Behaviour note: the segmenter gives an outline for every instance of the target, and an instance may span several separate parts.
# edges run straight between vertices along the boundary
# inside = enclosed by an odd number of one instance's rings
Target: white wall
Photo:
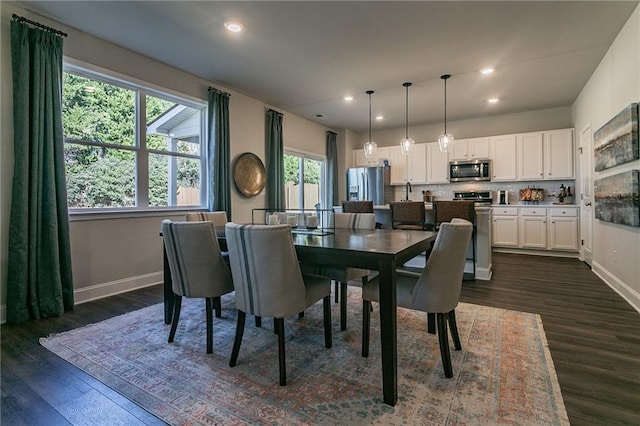
[[[64,53],[66,57],[135,78],[186,96],[207,100],[207,88],[211,85],[230,93],[230,137],[232,162],[240,153],[253,152],[265,161],[265,109],[272,107],[214,82],[206,81],[128,50],[116,46],[12,5],[1,3],[0,38],[2,65],[0,77],[1,98],[0,161],[0,264],[1,268],[0,319],[4,322],[7,281],[6,273],[8,257],[7,253],[12,169],[13,164],[12,85],[10,47],[10,14],[15,13],[61,30],[70,35],[64,41]],[[184,214],[138,214],[110,215],[78,220],[72,217],[70,226],[72,257],[76,303],[161,282],[162,260],[162,241],[158,234],[161,220],[165,218],[183,219]],[[285,147],[323,156],[325,155],[325,127],[284,111],[283,134]],[[232,219],[237,222],[251,221],[251,209],[265,207],[265,193],[253,198],[246,198],[237,192],[234,187],[232,191]]]
[[[575,102],[572,109],[574,125],[577,135],[588,127],[594,132],[630,103],[640,101],[640,7],[638,7],[623,28]],[[620,225],[600,221],[593,219],[593,270],[640,311],[640,228]],[[593,178],[596,179],[633,169],[640,169],[640,159],[599,173],[594,172]]]

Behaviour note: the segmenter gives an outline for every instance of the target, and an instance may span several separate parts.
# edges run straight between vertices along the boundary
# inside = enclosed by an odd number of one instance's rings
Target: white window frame
[[[284,150],[284,154],[301,157],[304,159],[307,159],[321,162],[322,164],[321,168],[320,191],[320,203],[322,209],[330,209],[331,206],[327,207],[323,205],[326,204],[327,192],[327,157],[322,155],[317,154],[289,148],[285,147]],[[304,179],[304,175],[302,175],[301,180],[303,183]]]
[[[202,210],[207,208],[208,184],[207,167],[208,137],[207,109],[208,105],[206,101],[182,94],[108,70],[78,61],[71,58],[63,57],[63,72],[69,73],[115,86],[134,91],[135,95],[135,144],[131,146],[117,144],[89,141],[75,141],[70,143],[87,146],[96,146],[136,152],[136,205],[131,207],[87,208],[69,208],[69,214],[79,219],[86,215],[92,216],[96,214],[107,215],[114,214],[119,217],[123,215],[136,215],[142,213],[158,213],[174,211]],[[152,96],[171,101],[199,110],[201,127],[200,132],[201,138],[200,155],[174,153],[170,151],[150,149],[146,149],[146,95]],[[148,154],[156,154],[186,158],[200,158],[201,167],[200,182],[200,198],[201,204],[197,206],[149,206],[148,185]]]

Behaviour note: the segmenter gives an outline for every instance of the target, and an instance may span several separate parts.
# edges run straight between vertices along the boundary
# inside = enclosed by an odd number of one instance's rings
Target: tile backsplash
[[[422,200],[422,190],[429,191],[434,196],[436,200],[452,200],[454,192],[461,191],[478,191],[489,190],[493,191],[493,198],[497,204],[497,192],[501,190],[509,191],[509,200],[511,204],[519,204],[519,193],[520,189],[529,187],[543,189],[545,197],[541,204],[548,204],[559,201],[555,195],[559,193],[561,184],[566,188],[571,187],[572,198],[565,199],[565,202],[575,202],[575,180],[567,180],[565,181],[539,181],[517,182],[466,182],[445,184],[429,185],[413,185],[412,191],[409,195],[410,199],[416,201]],[[394,192],[395,200],[399,201],[405,198],[405,186],[394,186]]]

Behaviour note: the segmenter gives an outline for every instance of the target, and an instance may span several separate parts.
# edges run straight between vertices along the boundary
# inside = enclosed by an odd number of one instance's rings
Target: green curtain
[[[209,139],[207,164],[209,181],[208,190],[208,207],[210,211],[226,211],[228,217],[231,221],[231,186],[230,153],[229,108],[229,94],[209,87],[208,106]]]
[[[337,134],[331,131],[326,131],[326,144],[327,166],[327,199],[328,205],[325,207],[329,209],[337,205],[339,201],[338,184],[338,167],[337,144],[336,140]]]
[[[266,110],[265,131],[267,182],[266,186],[267,208],[272,209],[285,209],[284,179],[284,150],[282,125],[283,115],[275,110]]]
[[[11,47],[13,82],[14,165],[8,248],[7,323],[17,323],[29,320],[62,315],[64,311],[73,309],[74,304],[65,173],[61,104],[63,39],[50,32],[29,27],[25,24],[13,21],[11,25]]]

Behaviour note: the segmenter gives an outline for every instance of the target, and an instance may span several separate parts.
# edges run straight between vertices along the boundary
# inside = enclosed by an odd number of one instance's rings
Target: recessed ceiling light
[[[499,102],[499,98],[489,98],[488,100],[487,98],[487,102],[491,104],[494,104]]]
[[[353,96],[349,95],[345,96],[344,95],[344,100],[347,101],[351,101],[353,100]]]
[[[380,115],[379,115],[374,118],[377,120],[383,120],[384,118],[384,116]]]
[[[243,30],[243,26],[241,23],[232,21],[228,21],[224,23],[225,28],[230,31],[235,33],[240,32]]]
[[[490,74],[494,72],[494,69],[489,67],[488,67],[480,70],[481,73],[485,75],[486,75]]]

